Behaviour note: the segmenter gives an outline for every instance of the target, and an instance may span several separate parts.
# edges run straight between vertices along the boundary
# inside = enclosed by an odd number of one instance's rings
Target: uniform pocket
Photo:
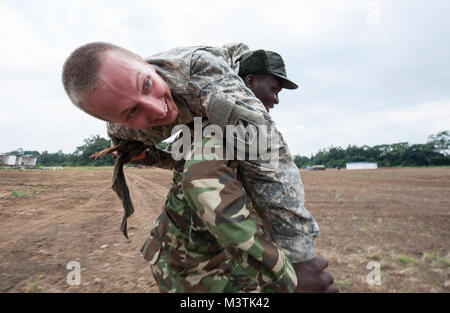
[[[143,247],[141,250],[145,260],[146,260],[152,265],[156,264],[160,254],[162,246],[162,242],[158,239],[152,236],[148,238]]]

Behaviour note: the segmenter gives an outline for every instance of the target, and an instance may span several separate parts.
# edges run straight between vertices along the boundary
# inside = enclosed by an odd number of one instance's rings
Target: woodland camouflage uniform
[[[293,292],[297,283],[296,275],[291,264],[282,252],[273,242],[258,217],[237,178],[238,170],[216,153],[202,153],[204,146],[219,146],[223,144],[215,138],[208,137],[199,142],[193,144],[192,153],[199,153],[202,159],[196,160],[190,157],[185,161],[178,161],[174,168],[173,185],[167,197],[164,212],[155,221],[151,236],[142,249],[144,256],[152,265],[153,273],[162,292]]]
[[[310,260],[315,256],[313,239],[319,232],[316,222],[304,206],[304,194],[302,181],[285,142],[265,108],[237,75],[240,56],[249,50],[245,44],[236,44],[219,48],[207,47],[178,48],[153,56],[147,60],[167,82],[180,112],[174,124],[143,130],[131,129],[118,124],[108,123],[108,132],[115,143],[138,142],[155,152],[154,145],[170,136],[173,126],[178,124],[192,125],[193,116],[202,116],[210,123],[224,127],[228,124],[234,125],[239,122],[242,112],[258,125],[263,124],[267,126],[270,134],[279,136],[279,164],[274,164],[259,159],[228,162],[223,160],[187,160],[184,165],[175,163],[173,188],[168,195],[164,212],[157,220],[151,236],[143,248],[144,255],[151,263],[161,291],[209,291],[213,292],[234,291],[263,291],[290,292],[296,287],[296,277],[291,264]],[[125,193],[118,192],[126,209],[128,201],[127,189]],[[126,234],[126,219],[132,212],[132,208],[126,214],[122,227]],[[123,171],[116,166],[115,177],[123,176]],[[126,158],[119,155],[118,160],[124,162]],[[254,216],[260,216],[261,222],[256,222]],[[151,151],[147,157],[155,158]],[[207,145],[208,138],[201,142]]]

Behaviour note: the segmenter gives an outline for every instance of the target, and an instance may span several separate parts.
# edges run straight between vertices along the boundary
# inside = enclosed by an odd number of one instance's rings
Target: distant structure
[[[15,155],[1,154],[0,155],[0,165],[13,166],[15,165],[16,161],[16,157]]]
[[[324,165],[313,165],[311,168],[311,170],[324,170],[326,169]]]
[[[22,155],[17,155],[16,158],[15,164],[16,166],[20,166],[22,165],[22,161],[23,157]]]
[[[22,166],[29,167],[35,167],[37,160],[37,158],[32,156],[23,156],[22,159]]]
[[[4,154],[0,154],[0,166],[21,167],[25,167],[30,168],[35,167],[37,160],[37,158],[29,155],[16,155]]]
[[[373,169],[377,169],[377,163],[371,162],[355,162],[353,163],[346,163],[346,169],[349,170],[362,170]]]

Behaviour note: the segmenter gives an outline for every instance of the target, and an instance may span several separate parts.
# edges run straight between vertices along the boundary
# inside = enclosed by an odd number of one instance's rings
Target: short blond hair
[[[65,90],[73,104],[84,111],[92,115],[85,106],[84,99],[99,83],[98,74],[102,64],[101,55],[108,51],[115,50],[131,56],[135,58],[139,58],[138,55],[128,50],[113,44],[104,42],[93,42],[84,45],[74,50],[64,63],[62,73],[62,82]]]

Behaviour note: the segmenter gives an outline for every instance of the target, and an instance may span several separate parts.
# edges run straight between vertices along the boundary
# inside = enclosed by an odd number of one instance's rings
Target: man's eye
[[[144,81],[144,89],[146,89],[150,86],[150,82],[149,78],[146,78]]]
[[[127,120],[134,116],[135,112],[136,114],[137,108],[138,107],[135,107],[131,109],[127,117]]]

